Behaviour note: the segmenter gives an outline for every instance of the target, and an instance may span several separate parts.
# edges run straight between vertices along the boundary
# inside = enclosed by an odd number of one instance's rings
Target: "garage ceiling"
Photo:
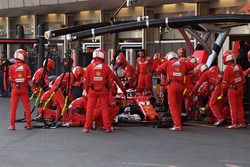
[[[70,3],[66,3],[51,5],[41,5],[30,7],[17,8],[19,9],[15,8],[1,9],[0,12],[0,16],[6,16],[11,17],[23,15],[33,15],[31,14],[37,15],[41,15],[47,13],[75,13],[84,10],[107,10],[116,9],[120,7],[121,5],[125,0],[83,0],[79,1],[77,2]],[[138,6],[156,6],[164,4],[176,3],[185,2],[201,2],[212,1],[210,0],[137,0],[135,4],[133,5]]]

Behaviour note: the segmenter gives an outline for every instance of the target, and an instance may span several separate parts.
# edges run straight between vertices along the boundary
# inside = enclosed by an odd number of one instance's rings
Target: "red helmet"
[[[206,64],[199,64],[199,65],[195,67],[195,72],[197,76],[200,76],[203,72],[207,70],[208,68]]]
[[[174,58],[178,59],[178,56],[175,52],[171,51],[166,54],[166,59],[169,60],[173,59]]]
[[[123,53],[120,53],[116,58],[116,65],[120,66],[124,64],[126,61],[126,59]]]
[[[80,80],[80,78],[84,76],[84,69],[82,67],[78,66],[77,66],[73,69],[73,73],[76,79],[76,80]]]
[[[47,64],[47,71],[50,71],[48,72],[52,71],[53,68],[54,70],[55,64],[54,60],[49,58]],[[46,60],[44,60],[43,65],[44,66],[45,66]]]
[[[27,57],[27,52],[26,51],[22,49],[19,49],[15,51],[14,56],[15,59],[21,60],[25,62]]]
[[[179,58],[186,57],[186,49],[184,48],[179,48],[177,52],[179,57]]]
[[[95,49],[93,52],[93,60],[95,58],[99,58],[104,59],[106,53],[105,50],[98,48],[99,49]]]
[[[227,64],[226,63],[234,60],[234,55],[232,51],[233,50],[228,50],[224,52],[223,55],[223,64]]]
[[[209,70],[214,72],[219,73],[220,71],[219,67],[217,66],[212,66]]]

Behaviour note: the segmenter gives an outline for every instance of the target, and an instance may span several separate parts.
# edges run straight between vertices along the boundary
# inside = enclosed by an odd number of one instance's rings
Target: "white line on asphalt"
[[[250,164],[250,161],[240,161],[226,160],[218,160],[218,162],[224,162],[229,163],[233,163],[246,164]]]
[[[202,127],[213,128],[215,128],[215,126],[205,124],[201,124],[195,123],[187,122],[183,124],[188,125],[189,125]]]
[[[129,165],[144,166],[150,166],[165,167],[177,167],[177,166],[165,164],[155,164],[143,163],[139,163],[125,162],[121,162],[122,165]]]
[[[225,167],[241,167],[241,166],[230,164],[226,164]]]

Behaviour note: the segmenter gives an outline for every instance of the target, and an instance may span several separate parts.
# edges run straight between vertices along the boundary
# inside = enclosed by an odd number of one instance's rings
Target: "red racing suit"
[[[98,99],[101,106],[103,122],[105,130],[111,130],[111,124],[108,105],[109,101],[107,97],[108,97],[110,89],[110,87],[112,84],[112,72],[108,65],[104,64],[103,61],[98,58],[93,60],[93,61],[86,69],[84,79],[85,77],[85,91],[86,89],[88,99],[87,106],[86,121],[83,128],[89,130],[91,127],[93,119],[93,116],[94,110],[97,104]]]
[[[181,114],[183,98],[183,92],[185,87],[184,82],[185,75],[186,73],[194,68],[195,64],[188,62],[180,60],[178,62],[178,59],[174,58],[164,63],[157,68],[157,73],[167,73],[168,81],[168,102],[170,110],[170,111],[174,124],[175,127],[181,128],[182,124],[181,123]]]
[[[10,66],[9,71],[9,79],[11,83],[12,88],[11,97],[11,101],[10,120],[10,126],[11,126],[15,127],[16,113],[16,111],[19,99],[20,98],[23,104],[25,112],[26,122],[26,127],[31,127],[31,116],[30,105],[29,101],[28,88],[27,84],[31,79],[31,72],[29,66],[24,63],[22,62],[24,61],[16,60],[16,63]]]
[[[192,90],[194,86],[196,81],[197,81],[197,78],[193,70],[191,71],[186,74],[185,81],[185,89],[183,93],[185,106],[185,111],[186,109],[187,114],[189,114],[190,103],[190,99],[192,102],[192,100],[189,96],[189,95]]]
[[[163,59],[157,59],[153,61],[153,72],[155,73],[157,68],[162,64],[163,64],[165,60]]]
[[[229,62],[224,71],[224,74],[222,82],[222,91],[221,95],[225,96],[227,92],[228,96],[228,99],[231,117],[232,124],[233,126],[237,126],[238,124],[242,124],[240,125],[245,126],[244,113],[243,103],[244,87],[245,79],[243,71],[241,66],[232,62]]]
[[[250,74],[250,68],[248,68],[248,69],[244,71],[244,74],[245,76]]]
[[[116,70],[117,76],[122,79],[124,79],[123,83],[126,83],[124,84],[128,89],[130,88],[134,88],[135,86],[135,70],[130,64],[126,62],[123,66],[119,66]]]
[[[114,81],[116,85],[120,88],[124,95],[126,96],[126,88],[118,77],[112,72],[110,73],[112,74],[110,74],[112,78],[112,81]]]
[[[141,93],[142,92],[145,90],[151,92],[152,90],[152,78],[153,64],[151,58],[147,57],[138,57],[136,61],[136,69],[135,74],[138,78],[137,89],[138,89],[137,91]]]
[[[36,92],[38,93],[39,89],[42,88],[44,93],[49,86],[50,81],[49,80],[47,72],[44,75],[44,67],[42,67],[38,69],[34,74],[32,78],[32,81]]]
[[[222,101],[217,99],[217,98],[220,94],[221,90],[221,87],[222,75],[221,75],[218,73],[210,70],[206,70],[201,76],[197,82],[192,92],[193,93],[197,92],[199,88],[202,84],[202,83],[207,82],[210,84],[208,85],[214,85],[215,87],[211,94],[211,96],[209,100],[209,106],[211,109],[213,113],[217,120],[225,119],[224,118],[224,117],[221,113],[223,106]]]
[[[109,105],[108,103],[109,109],[109,116],[110,122],[113,122],[114,119],[117,115],[119,111],[119,106],[116,105],[116,102],[113,96],[111,90],[108,97]],[[95,109],[93,116],[93,120],[95,121],[97,127],[103,127],[103,121],[102,116],[101,107],[100,103],[97,104],[99,104]]]
[[[52,87],[51,88],[53,91],[57,89],[58,89],[58,87],[60,83],[61,79],[62,79],[62,84],[60,86],[61,91],[65,94],[69,88],[70,91],[72,87],[72,86],[75,82],[75,78],[73,73],[69,73],[71,74],[69,75],[68,71],[64,76],[64,78],[63,75],[64,74],[62,74],[56,78],[56,79],[53,83]],[[73,92],[69,91],[69,96],[68,94],[70,101],[72,101],[72,93]],[[70,77],[70,81],[68,82],[69,77]],[[63,77],[63,79],[61,78]]]
[[[41,105],[38,110],[39,115],[41,116],[42,112],[45,112],[44,113],[44,117],[48,119],[53,119],[58,120],[59,117],[63,108],[65,100],[65,98],[63,94],[63,90],[66,90],[73,85],[74,81],[74,77],[73,73],[70,73],[70,82],[69,84],[71,85],[68,85],[68,80],[69,74],[67,73],[66,73],[62,81],[62,83],[60,86],[60,88],[58,87],[61,80],[63,76],[63,74],[62,74],[58,77],[56,79],[50,89],[44,93],[41,97]],[[47,108],[43,111],[43,109],[45,102],[48,100],[52,93],[54,93],[54,95],[51,100],[53,105],[56,106],[56,113]],[[71,102],[72,97],[71,92],[69,92],[69,98]]]
[[[87,100],[83,95],[82,97],[75,99],[69,106],[69,112],[67,120],[71,126],[78,126],[84,123],[85,123],[86,116],[86,112]],[[115,117],[116,116],[119,110],[119,108],[116,104],[116,102],[114,98],[113,99],[112,91],[110,91],[109,96],[109,114],[111,122]],[[102,114],[101,105],[97,105],[95,108],[93,115],[93,119],[98,127],[103,127]],[[114,82],[115,80],[115,87],[116,85],[116,84],[120,87],[122,91],[126,93],[126,90],[122,83],[117,76],[113,73],[110,74],[112,75]],[[99,102],[99,100],[97,104],[101,104]],[[80,82],[83,83],[83,80]],[[76,84],[75,82],[74,86]]]
[[[125,87],[119,78],[112,72],[111,74],[113,82],[112,85],[113,86],[115,87],[115,90],[113,90],[109,91],[108,99],[109,113],[110,121],[112,122],[117,114],[118,114],[119,110],[119,108],[116,104],[116,102],[113,96],[115,96],[117,92],[116,84],[119,88],[120,88],[125,96],[126,96],[126,89]],[[95,122],[97,127],[103,127],[102,109],[99,101],[96,103],[100,105],[97,105],[94,111],[93,118],[93,119]]]
[[[156,92],[158,96],[162,96],[165,90],[163,85],[161,84],[161,80],[165,79],[164,78],[164,77],[165,76],[161,75],[157,77]],[[164,63],[165,60],[161,58],[156,58],[158,59],[153,60],[153,74],[157,76],[157,72],[156,71],[159,66]]]
[[[70,124],[70,126],[83,126],[83,125],[85,122],[86,116],[86,112],[87,100],[85,96],[81,96],[83,97],[78,98],[71,102],[71,103],[68,108],[68,116],[65,122]]]

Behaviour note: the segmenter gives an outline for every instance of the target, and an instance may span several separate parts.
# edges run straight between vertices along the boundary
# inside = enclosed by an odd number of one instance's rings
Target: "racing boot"
[[[238,128],[246,128],[246,125],[244,124],[238,124]]]
[[[181,126],[174,126],[171,128],[168,129],[171,131],[182,131],[183,130]]]
[[[8,128],[10,130],[15,130],[15,126],[10,125]]]
[[[220,119],[218,120],[212,125],[217,126],[218,126],[222,124],[224,121],[224,119]]]
[[[227,129],[238,129],[239,128],[237,124],[234,124],[230,125],[224,127]]]
[[[32,128],[32,126],[30,125],[26,125],[25,128],[27,130],[31,130]]]
[[[105,129],[105,132],[108,133],[115,131],[114,130],[114,128],[112,127],[109,129]]]
[[[84,134],[85,133],[89,133],[90,132],[89,129],[82,128],[84,129],[82,130]]]

